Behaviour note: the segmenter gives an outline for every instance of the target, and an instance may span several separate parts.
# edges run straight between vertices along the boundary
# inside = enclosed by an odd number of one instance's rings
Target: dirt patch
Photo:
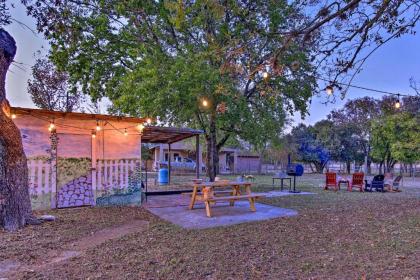
[[[96,232],[89,236],[80,239],[71,244],[72,249],[78,251],[82,250],[86,250],[94,247],[108,240],[112,239],[116,239],[128,234],[140,231],[145,230],[149,222],[142,220],[135,220],[128,223],[121,225],[117,227],[107,228]]]
[[[3,260],[5,261],[0,261],[0,277],[13,270],[14,270],[20,266],[20,263],[16,261],[10,260]]]
[[[73,242],[63,245],[63,248],[67,248],[70,250],[52,250],[47,253],[45,258],[41,262],[30,265],[25,265],[17,261],[11,260],[7,260],[0,262],[0,277],[14,277],[17,273],[21,273],[27,271],[34,273],[34,272],[41,271],[57,264],[63,265],[62,263],[72,258],[80,256],[86,253],[87,250],[95,247],[107,241],[117,239],[129,234],[146,230],[149,223],[144,220],[134,220],[124,224],[102,229],[91,233],[90,235],[82,237]]]

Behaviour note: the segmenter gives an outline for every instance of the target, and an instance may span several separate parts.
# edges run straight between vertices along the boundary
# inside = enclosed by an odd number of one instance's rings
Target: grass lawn
[[[299,179],[299,189],[317,194],[262,199],[261,202],[300,211],[298,216],[203,230],[186,230],[159,219],[142,208],[85,208],[51,211],[46,212],[57,216],[57,221],[39,226],[30,226],[16,233],[0,232],[0,261],[7,259],[19,264],[22,268],[10,278],[69,279],[75,278],[106,279],[230,279],[300,279],[420,279],[420,180],[407,181],[407,185],[401,193],[371,193],[322,191],[319,187],[323,177],[311,175]],[[71,250],[72,243],[102,229],[125,224],[134,220],[143,220],[149,223],[140,230],[105,242],[97,246],[90,246],[83,254],[67,260],[43,266],[44,260],[63,250]],[[272,189],[270,176],[257,177],[257,192]]]

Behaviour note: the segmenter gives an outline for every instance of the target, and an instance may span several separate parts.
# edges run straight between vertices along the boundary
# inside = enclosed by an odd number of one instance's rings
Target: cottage
[[[152,169],[157,169],[159,165],[168,165],[168,161],[171,161],[171,167],[174,171],[181,172],[186,172],[195,170],[197,166],[196,159],[197,158],[196,153],[197,149],[191,141],[186,140],[175,143],[171,145],[170,150],[168,145],[161,144],[157,145],[153,145],[150,149],[153,159],[152,162],[154,163],[147,168]],[[236,148],[223,147],[219,153],[219,174],[229,174],[254,173],[258,172],[260,161],[260,156],[251,152]],[[203,153],[206,151],[200,145],[199,149],[198,164],[201,172],[205,172],[205,162]]]

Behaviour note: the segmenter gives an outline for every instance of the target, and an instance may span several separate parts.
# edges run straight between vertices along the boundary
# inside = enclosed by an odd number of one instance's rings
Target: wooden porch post
[[[169,142],[168,147],[168,184],[170,184],[171,180],[171,145]]]
[[[200,150],[199,139],[199,135],[196,135],[196,178],[198,179],[200,176],[201,163],[200,156],[201,151]]]
[[[97,183],[97,142],[96,138],[92,137],[91,138],[91,176],[92,192],[91,205],[95,205],[96,199],[95,194],[96,196],[96,191],[98,190]]]

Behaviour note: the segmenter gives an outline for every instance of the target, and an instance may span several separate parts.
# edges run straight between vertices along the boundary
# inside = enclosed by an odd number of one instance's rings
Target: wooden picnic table
[[[211,217],[210,207],[210,203],[215,203],[216,201],[227,200],[230,202],[230,206],[234,206],[234,201],[240,199],[249,199],[251,211],[256,211],[254,202],[256,198],[261,197],[261,195],[252,194],[251,190],[252,182],[222,181],[215,182],[192,183],[193,191],[191,195],[191,199],[189,207],[190,211],[193,209],[196,201],[205,201],[207,216]],[[217,188],[222,188],[231,187],[230,196],[220,197],[204,198],[203,191],[202,190],[207,187],[211,188],[213,191]],[[245,195],[241,195],[241,187],[245,187]],[[217,190],[215,193],[217,194]]]

